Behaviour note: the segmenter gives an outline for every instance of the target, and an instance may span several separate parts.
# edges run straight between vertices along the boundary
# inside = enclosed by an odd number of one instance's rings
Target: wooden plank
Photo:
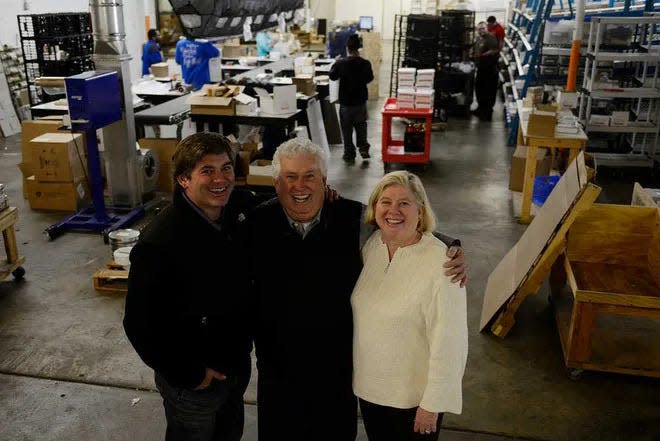
[[[560,223],[558,228],[529,272],[527,277],[513,294],[504,308],[500,312],[491,326],[491,332],[500,338],[504,338],[515,323],[514,315],[522,302],[528,296],[535,293],[549,273],[552,265],[565,248],[565,240],[567,232],[578,215],[592,206],[599,194],[601,189],[593,184],[587,184],[584,188],[574,204]]]
[[[598,293],[619,293],[623,295],[627,295],[654,298],[660,302],[660,287],[652,277],[648,267],[633,266],[616,264],[575,261],[571,261],[570,265],[575,276],[576,286],[578,290]]]
[[[597,204],[577,218],[571,228],[568,238],[567,253],[570,261],[580,261],[600,263],[604,262],[638,266],[648,266],[647,262],[649,249],[649,245],[653,239],[656,229],[660,227],[660,218],[658,209],[643,207],[635,207],[620,205]]]
[[[0,211],[0,231],[3,231],[10,226],[14,225],[18,220],[18,211],[16,207],[10,207],[5,210]]]
[[[576,299],[582,302],[617,305],[632,307],[649,308],[647,309],[655,310],[660,309],[660,297],[654,297],[634,295],[618,292],[619,293],[607,292],[597,292],[579,289],[576,294]]]
[[[594,326],[595,318],[595,309],[593,304],[580,302],[576,299],[573,308],[569,333],[568,338],[568,358],[572,361],[583,362],[589,360],[591,353],[591,344],[592,330]]]
[[[578,289],[577,284],[574,273],[569,260],[565,254],[564,257],[564,267],[567,277],[567,281],[572,292],[574,297],[577,293]]]
[[[24,263],[26,259],[22,256],[19,256],[16,262],[10,263],[5,259],[0,260],[0,280],[6,279],[10,274]]]
[[[515,323],[515,314],[524,300],[529,296],[536,293],[549,273],[553,264],[560,254],[565,251],[565,241],[558,241],[549,245],[549,249],[543,254],[530,275],[523,283],[517,292],[509,301],[507,305],[494,322],[490,330],[497,336],[501,338],[505,337]]]
[[[128,271],[124,270],[108,269],[101,269],[96,271],[92,277],[94,286],[97,291],[107,292],[121,294],[125,294],[127,290]]]
[[[5,250],[8,262],[11,263],[18,261],[18,250],[16,240],[15,233],[13,225],[2,231]]]

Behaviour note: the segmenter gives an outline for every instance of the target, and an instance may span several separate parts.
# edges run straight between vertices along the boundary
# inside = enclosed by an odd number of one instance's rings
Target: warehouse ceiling
[[[242,34],[244,23],[249,20],[252,32],[275,27],[278,23],[278,17],[281,13],[287,21],[293,19],[295,10],[303,8],[304,0],[182,0],[169,0],[174,12],[178,16],[187,38],[212,38],[237,36]]]

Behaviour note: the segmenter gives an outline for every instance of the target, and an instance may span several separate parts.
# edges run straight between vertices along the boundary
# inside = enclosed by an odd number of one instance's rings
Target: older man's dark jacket
[[[257,330],[255,339],[258,371],[259,437],[261,441],[284,439],[312,441],[324,440],[343,441],[355,439],[356,430],[356,402],[352,390],[352,317],[350,297],[362,267],[360,252],[360,230],[362,206],[359,202],[342,199],[325,205],[321,211],[320,222],[303,237],[291,226],[279,201],[275,199],[258,207],[253,214],[252,245],[256,299]]]
[[[251,343],[250,282],[242,230],[247,214],[255,204],[251,194],[240,189],[234,190],[218,221],[214,223],[204,216],[186,198],[178,185],[172,205],[159,214],[142,234],[138,244],[132,250],[124,323],[126,334],[143,361],[175,387],[195,388],[204,379],[206,366],[229,376],[249,375]]]

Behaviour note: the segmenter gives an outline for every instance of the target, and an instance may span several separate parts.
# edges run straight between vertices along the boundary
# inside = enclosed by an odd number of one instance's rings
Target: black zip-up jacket
[[[194,388],[204,380],[206,366],[229,376],[249,375],[251,343],[250,281],[242,231],[244,220],[255,204],[252,194],[241,189],[234,190],[216,225],[200,214],[183,195],[181,187],[177,186],[172,205],[159,214],[142,234],[138,244],[132,249],[124,322],[126,334],[143,361],[176,387]]]
[[[368,96],[367,84],[371,82],[374,78],[372,70],[371,63],[367,60],[358,56],[351,56],[339,60],[334,63],[329,73],[330,80],[340,80],[339,89],[339,101],[341,105],[348,106],[354,106],[366,103]]]

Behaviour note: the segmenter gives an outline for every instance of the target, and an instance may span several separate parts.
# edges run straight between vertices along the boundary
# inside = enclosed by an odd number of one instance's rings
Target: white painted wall
[[[396,14],[409,12],[411,0],[335,0],[335,19],[337,22],[358,20],[361,15],[373,16],[374,20],[374,31],[381,33],[383,39],[392,39],[394,19]]]
[[[0,8],[3,12],[0,16],[0,44],[7,44],[20,47],[20,40],[16,16],[20,14],[35,14],[65,12],[78,12],[89,11],[89,0],[26,0],[0,0]],[[146,38],[146,32],[144,24],[144,15],[151,15],[153,24],[155,21],[155,0],[124,0],[124,14],[127,50],[132,57],[131,64],[131,75],[133,79],[139,78],[141,73],[141,56],[142,46]],[[28,10],[23,10],[24,2],[29,6]]]
[[[334,20],[335,18],[335,1],[310,0],[310,12],[312,17],[317,18],[326,18],[329,26]]]

